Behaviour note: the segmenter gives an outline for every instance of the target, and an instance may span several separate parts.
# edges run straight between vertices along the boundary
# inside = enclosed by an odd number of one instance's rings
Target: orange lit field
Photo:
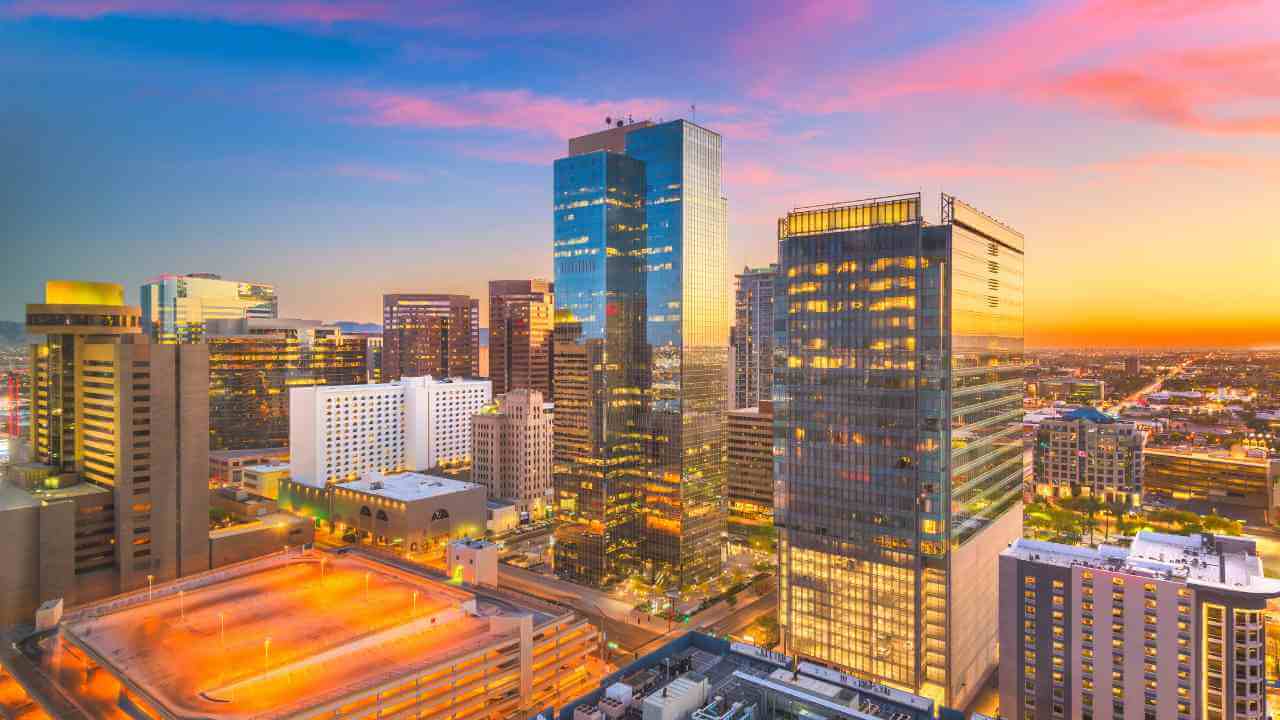
[[[57,682],[102,718],[122,716],[115,703],[121,681],[143,704],[159,703],[170,715],[238,718],[282,717],[313,708],[493,642],[488,618],[462,611],[474,595],[359,558],[311,554],[265,563],[242,575],[176,593],[182,583],[157,589],[155,598],[119,610],[107,605],[105,615],[89,609],[63,623],[64,636],[72,645],[65,647]],[[486,608],[482,599],[479,614],[502,614],[504,608]],[[87,671],[89,660],[111,673]]]

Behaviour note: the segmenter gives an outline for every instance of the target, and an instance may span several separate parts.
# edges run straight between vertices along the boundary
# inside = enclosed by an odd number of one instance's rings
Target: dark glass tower
[[[734,369],[734,409],[756,407],[761,400],[769,400],[772,386],[774,289],[777,272],[777,265],[758,268],[745,267],[741,274],[736,275],[735,310],[732,337]]]
[[[1023,236],[961,202],[944,195],[941,224],[924,223],[919,194],[795,210],[779,222],[779,272],[775,379],[775,523],[780,529],[780,618],[787,650],[964,708],[996,665],[997,557],[1021,532],[1023,333]]]
[[[720,571],[725,523],[725,413],[727,401],[728,317],[726,202],[721,195],[721,139],[718,134],[683,120],[655,125],[640,123],[573,140],[569,149],[583,151],[556,162],[556,304],[557,498],[564,523],[557,535],[557,568],[565,577],[576,577],[565,561],[574,556],[581,527],[581,484],[569,470],[575,456],[621,451],[621,457],[604,465],[626,481],[627,492],[601,496],[600,517],[618,517],[619,537],[628,532],[629,567],[588,582],[600,583],[639,571],[655,584],[679,588],[710,578]],[[609,432],[596,432],[602,443],[581,429],[582,449],[575,454],[568,443],[571,418],[563,415],[565,383],[572,387],[572,371],[560,367],[561,357],[572,349],[570,341],[585,348],[601,331],[607,348],[600,372],[617,372],[618,383],[586,398],[588,423],[603,422]],[[599,305],[617,295],[616,286],[636,296],[599,312]],[[596,374],[592,355],[578,363]],[[624,413],[623,424],[607,422],[614,412]],[[618,284],[608,273],[616,264]],[[607,315],[608,323],[590,321]]]
[[[556,399],[553,467],[557,521],[554,569],[564,578],[590,585],[604,585],[632,574],[639,565],[638,489],[644,468],[642,424],[643,394],[648,382],[644,343],[644,300],[642,271],[644,240],[644,188],[642,163],[623,155],[602,150],[560,159],[555,164],[554,246],[556,322],[554,340],[554,384]]]

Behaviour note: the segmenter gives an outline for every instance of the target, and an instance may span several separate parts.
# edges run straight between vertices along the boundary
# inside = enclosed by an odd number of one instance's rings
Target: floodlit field
[[[487,618],[476,618],[459,610],[470,594],[355,557],[328,557],[311,554],[176,596],[166,596],[100,617],[72,620],[63,629],[101,658],[113,675],[123,675],[174,714],[234,718],[286,716],[492,642]],[[75,669],[80,652],[70,647],[62,685],[88,700],[93,696],[112,697],[112,688],[96,688],[102,677],[84,678],[84,671]]]

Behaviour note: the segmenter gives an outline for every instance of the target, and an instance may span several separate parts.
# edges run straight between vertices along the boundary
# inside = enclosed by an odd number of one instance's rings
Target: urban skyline
[[[564,139],[602,126],[605,116],[690,117],[725,134],[725,193],[739,201],[730,207],[730,270],[769,262],[774,212],[823,197],[864,197],[918,183],[926,193],[958,192],[1043,241],[1028,263],[1027,334],[1029,346],[1274,346],[1280,327],[1264,310],[1279,299],[1265,272],[1275,251],[1262,241],[1267,192],[1279,168],[1271,77],[1280,15],[1269,2],[1187,3],[1007,2],[962,10],[928,3],[914,23],[905,23],[869,0],[828,7],[802,1],[780,11],[752,3],[729,15],[724,35],[709,41],[691,30],[723,12],[707,6],[675,23],[673,7],[598,8],[598,29],[563,4],[514,14],[502,23],[478,23],[482,6],[418,13],[402,2],[354,5],[130,1],[105,4],[30,0],[0,9],[0,38],[11,60],[1,72],[25,105],[12,134],[18,178],[9,236],[45,252],[17,255],[15,281],[0,290],[0,318],[19,321],[24,300],[37,295],[47,253],[65,254],[67,277],[114,277],[131,289],[161,272],[210,272],[275,284],[284,316],[373,322],[381,293],[428,291],[484,298],[488,279],[551,276],[545,169]],[[959,97],[992,111],[983,122],[950,123],[946,134],[931,132],[933,112]],[[796,38],[767,63],[754,50],[776,31]],[[651,70],[620,83],[602,69],[625,58]],[[69,107],[94,106],[95,126],[81,129]],[[1200,238],[1214,237],[1215,263],[1200,262]],[[495,218],[482,209],[498,187],[505,211]],[[698,70],[670,82],[682,52]],[[853,66],[861,70],[846,88],[827,81]],[[573,47],[589,47],[600,62],[578,64]],[[174,193],[190,186],[206,188],[199,204]],[[869,40],[850,50],[839,40],[851,32]],[[488,252],[449,253],[454,240]],[[979,57],[963,50],[976,45],[1001,49]],[[1169,290],[1140,291],[1148,280]],[[1212,309],[1193,296],[1214,296]]]

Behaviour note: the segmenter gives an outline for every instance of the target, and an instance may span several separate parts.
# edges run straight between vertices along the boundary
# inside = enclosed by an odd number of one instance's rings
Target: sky
[[[928,216],[936,220],[939,192],[953,193],[1026,234],[1026,336],[1032,347],[1252,347],[1280,345],[1280,0],[831,1],[748,2],[456,2],[422,0],[0,0],[0,319],[18,320],[49,277],[121,281],[131,298],[145,279],[165,272],[207,272],[276,284],[283,316],[376,322],[383,291],[459,292],[484,297],[489,279],[551,277],[551,162],[566,153],[566,138],[604,128],[604,117],[690,118],[724,135],[724,191],[730,203],[730,267],[766,264],[775,258],[776,219],[791,207],[912,191],[924,191]]]

